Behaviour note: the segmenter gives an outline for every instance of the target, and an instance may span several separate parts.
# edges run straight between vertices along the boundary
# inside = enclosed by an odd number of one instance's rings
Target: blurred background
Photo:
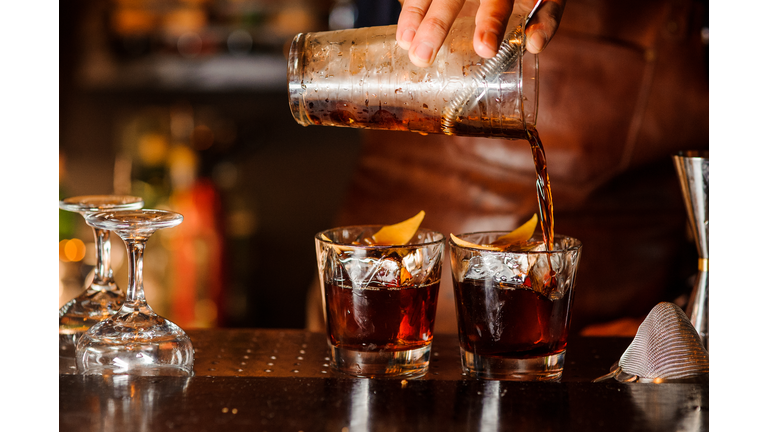
[[[313,234],[329,227],[346,188],[359,151],[359,134],[354,130],[339,128],[303,128],[296,124],[287,108],[286,55],[291,39],[299,32],[353,27],[359,14],[356,5],[347,0],[71,0],[60,9],[60,91],[59,198],[91,194],[130,194],[143,197],[147,208],[169,209],[182,213],[186,220],[177,228],[157,232],[149,241],[145,264],[145,289],[151,307],[183,327],[304,327],[306,292],[296,292],[295,287],[309,287],[316,274]],[[79,293],[94,267],[94,237],[80,215],[59,211],[60,306]],[[113,265],[118,285],[124,290],[128,282],[124,244],[113,234]],[[386,21],[397,16],[399,9],[393,15],[372,11]]]

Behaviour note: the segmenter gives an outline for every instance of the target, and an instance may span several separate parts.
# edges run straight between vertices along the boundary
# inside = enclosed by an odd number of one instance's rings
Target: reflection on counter
[[[706,398],[700,388],[693,386],[689,389],[684,389],[668,385],[650,385],[635,384],[627,386],[637,410],[642,413],[646,423],[646,427],[651,430],[659,430],[668,429],[670,425],[674,425],[674,430],[684,432],[708,430],[708,409],[703,408],[708,405],[708,394]],[[682,407],[680,401],[685,400]]]
[[[90,422],[81,424],[81,430],[97,430],[107,432],[115,432],[124,430],[122,425],[130,424],[131,430],[144,431],[152,430],[158,408],[168,401],[171,401],[185,394],[189,385],[190,377],[165,377],[161,380],[144,377],[136,377],[127,375],[99,376],[82,377],[82,381],[102,381],[105,385],[99,387],[110,391],[93,394],[88,397],[88,406],[90,413]]]

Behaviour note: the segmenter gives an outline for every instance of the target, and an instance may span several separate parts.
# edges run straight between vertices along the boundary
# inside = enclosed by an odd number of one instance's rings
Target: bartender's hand
[[[484,58],[492,58],[497,52],[514,5],[515,0],[400,0],[402,7],[396,35],[399,47],[409,50],[409,58],[416,66],[423,67],[429,66],[433,62],[437,52],[442,45],[450,28],[457,17],[474,15],[476,27],[472,44],[477,54]],[[556,32],[567,0],[544,0],[526,28],[527,43],[526,48],[528,52],[539,53],[544,49]],[[535,5],[536,0],[517,0],[529,10]]]

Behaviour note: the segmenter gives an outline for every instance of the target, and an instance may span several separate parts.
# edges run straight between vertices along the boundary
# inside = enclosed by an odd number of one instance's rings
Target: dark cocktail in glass
[[[426,372],[429,361],[442,264],[443,234],[419,228],[409,243],[397,245],[383,245],[367,244],[363,239],[370,239],[382,226],[356,226],[332,229],[318,234],[315,239],[328,340],[332,353],[332,363],[337,370],[356,376],[380,377],[385,376],[419,376]]]
[[[540,236],[535,236],[527,242],[500,250],[473,248],[450,241],[452,270],[463,368],[468,374],[481,378],[519,380],[546,380],[559,379],[562,374],[581,243],[576,239],[555,235],[553,243],[555,248],[548,250]],[[460,235],[459,239],[478,244],[489,244],[505,232],[485,232]]]

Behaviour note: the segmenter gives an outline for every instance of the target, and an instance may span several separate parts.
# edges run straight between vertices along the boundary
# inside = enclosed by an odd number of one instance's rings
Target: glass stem
[[[125,305],[133,307],[146,306],[146,300],[144,295],[143,282],[143,258],[145,246],[145,240],[130,239],[125,241],[129,257],[129,274],[128,285],[126,295]]]
[[[94,228],[94,232],[96,247],[96,265],[93,283],[93,285],[107,286],[114,281],[111,266],[111,252],[110,231],[96,228]]]

